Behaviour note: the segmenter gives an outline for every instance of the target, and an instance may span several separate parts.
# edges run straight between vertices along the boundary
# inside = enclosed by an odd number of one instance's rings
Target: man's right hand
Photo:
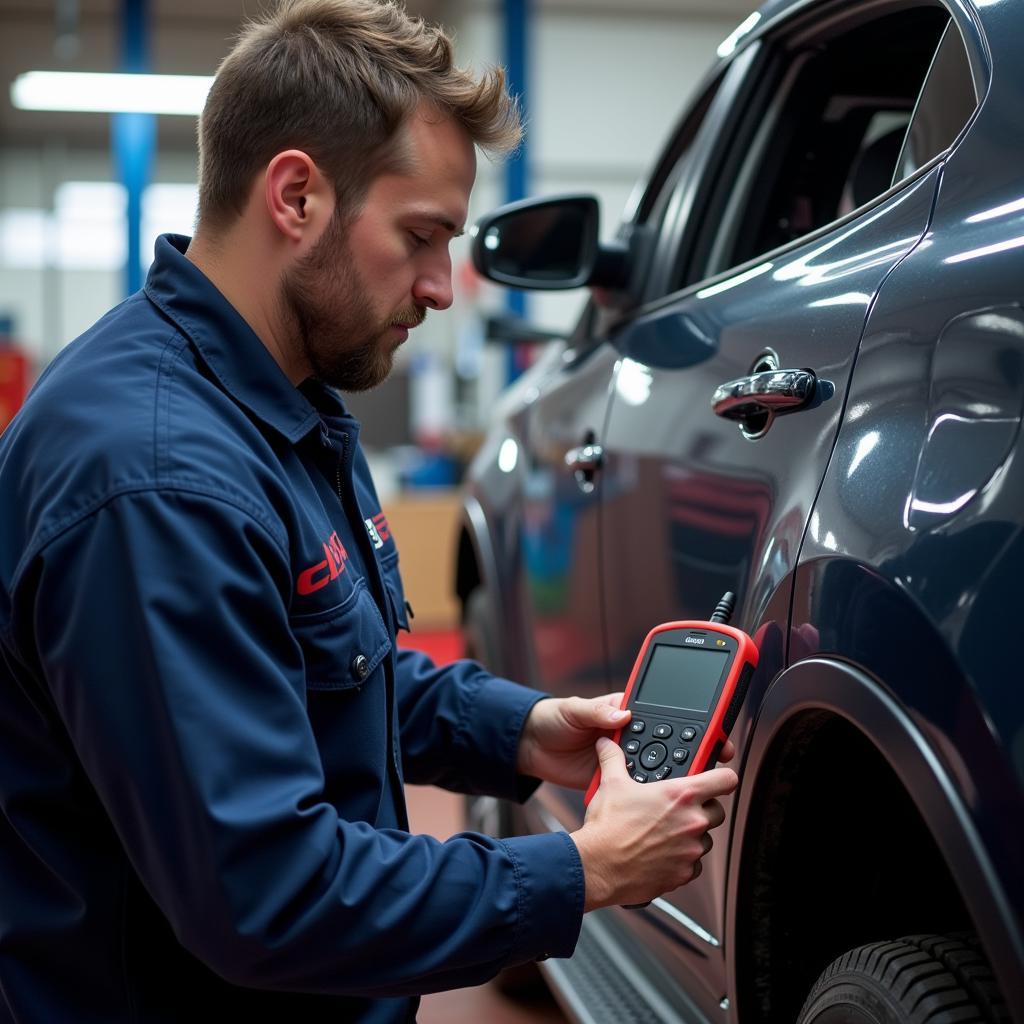
[[[702,856],[711,849],[712,841],[708,832],[724,822],[724,810],[717,798],[733,792],[739,781],[733,769],[720,767],[692,776],[642,786],[628,776],[621,748],[605,737],[596,742],[602,781],[590,804],[583,827],[571,835],[580,852],[585,876],[585,912],[609,905],[642,904],[682,886],[700,874]]]

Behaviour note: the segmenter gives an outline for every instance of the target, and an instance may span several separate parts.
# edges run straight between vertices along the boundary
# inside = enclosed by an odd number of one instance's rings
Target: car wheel
[[[973,936],[917,935],[859,946],[834,960],[819,977],[804,1004],[797,1024],[975,1024],[993,1024],[1009,1020],[989,966]]]
[[[465,656],[478,661],[493,672],[498,672],[498,644],[494,633],[495,625],[488,593],[483,586],[477,586],[468,594],[463,607],[462,628]]]

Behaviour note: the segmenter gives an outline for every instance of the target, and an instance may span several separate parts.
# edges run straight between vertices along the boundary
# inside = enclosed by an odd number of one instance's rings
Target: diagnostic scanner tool
[[[626,687],[621,707],[632,711],[631,720],[612,737],[624,752],[627,770],[636,782],[645,783],[699,773],[715,763],[736,719],[758,660],[758,649],[748,634],[728,625],[736,597],[730,592],[723,596],[710,620],[669,622],[652,628],[641,647]],[[589,804],[601,782],[598,768],[587,791],[584,803]]]

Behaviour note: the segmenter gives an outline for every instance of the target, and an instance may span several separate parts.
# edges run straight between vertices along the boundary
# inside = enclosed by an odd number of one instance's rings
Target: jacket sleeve
[[[67,527],[46,545],[32,567],[33,646],[71,741],[123,844],[128,859],[187,949],[232,983],[261,988],[376,996],[414,994],[482,982],[507,965],[546,955],[570,956],[578,936],[583,904],[583,875],[575,845],[564,833],[499,841],[470,834],[444,842],[344,820],[325,798],[323,772],[307,710],[302,656],[287,619],[291,577],[284,540],[269,518],[233,499],[183,488],[173,492],[142,489],[123,493]]]
[[[397,656],[397,689],[404,769],[407,781],[419,784],[435,784],[458,792],[487,794],[523,802],[539,786],[539,780],[517,774],[515,766],[520,737],[530,709],[548,695],[491,674],[474,661],[463,660],[437,668],[427,655],[414,650],[399,649]]]

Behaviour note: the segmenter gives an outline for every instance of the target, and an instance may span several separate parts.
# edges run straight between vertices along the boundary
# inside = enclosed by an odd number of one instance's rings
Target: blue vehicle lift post
[[[518,97],[522,116],[525,124],[527,117],[528,43],[532,12],[530,0],[504,0],[504,35],[507,82],[510,93]],[[520,149],[505,165],[505,202],[512,202],[526,197],[529,189],[529,136],[525,134]],[[524,291],[510,288],[505,290],[508,314],[517,319],[525,321],[527,312],[527,296]],[[507,348],[507,383],[512,383],[522,371],[518,358],[521,346],[510,344]]]
[[[114,166],[127,195],[126,231],[127,239],[124,284],[126,297],[138,291],[142,285],[141,231],[142,227],[142,195],[148,183],[156,148],[156,116],[144,113],[114,113],[111,123]],[[121,72],[144,73],[149,71],[148,9],[147,0],[122,0]]]

